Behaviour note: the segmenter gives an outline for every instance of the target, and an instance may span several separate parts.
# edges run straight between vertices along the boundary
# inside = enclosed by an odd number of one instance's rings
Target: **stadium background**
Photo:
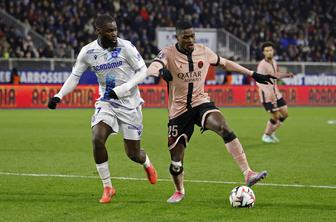
[[[120,36],[129,40],[137,47],[148,64],[163,46],[175,42],[174,35],[174,22],[183,16],[191,19],[197,31],[197,41],[207,45],[223,57],[237,61],[255,71],[257,63],[262,57],[260,47],[262,42],[271,41],[276,44],[278,60],[282,71],[289,71],[297,74],[294,78],[281,80],[281,89],[290,105],[335,106],[336,88],[336,40],[335,3],[331,1],[308,0],[300,1],[283,0],[279,1],[200,1],[163,1],[128,1],[126,5],[121,1],[28,1],[5,1],[0,2],[0,56],[0,108],[44,108],[48,99],[68,77],[80,48],[96,38],[93,25],[96,14],[108,12],[116,17]],[[210,69],[206,84],[212,86],[208,89],[219,106],[259,106],[254,80],[243,75]],[[69,95],[63,107],[92,107],[98,91],[92,85],[96,84],[96,79],[91,71],[86,71],[75,94]],[[151,87],[143,87],[142,92],[148,107],[165,107],[167,100],[167,93],[163,83],[158,79],[149,76],[143,84],[156,85]],[[16,67],[21,78],[21,86],[5,85],[12,81],[11,72]],[[231,87],[236,85],[248,85],[248,87]]]
[[[312,0],[184,0],[156,0],[102,1],[84,0],[75,1],[27,0],[1,0],[0,8],[0,221],[218,221],[336,221],[335,138],[336,115],[336,1]],[[280,81],[280,88],[289,104],[289,118],[279,131],[280,143],[269,145],[261,143],[260,138],[269,116],[260,105],[254,81],[242,75],[216,70],[209,70],[207,90],[218,105],[241,140],[251,164],[257,169],[267,169],[271,175],[264,182],[253,188],[258,198],[254,209],[236,211],[229,206],[228,197],[233,187],[243,183],[241,175],[230,156],[226,154],[221,140],[209,132],[201,134],[196,130],[186,154],[187,197],[179,206],[167,206],[165,200],[173,190],[168,171],[169,155],[166,149],[166,109],[144,109],[144,134],[142,143],[148,152],[159,173],[159,183],[155,186],[148,186],[141,169],[124,156],[120,135],[108,140],[113,182],[119,193],[109,206],[101,206],[96,202],[101,193],[101,185],[92,160],[89,123],[97,93],[94,75],[89,71],[85,73],[76,91],[64,99],[61,108],[91,108],[87,109],[62,109],[54,111],[46,109],[48,99],[59,89],[70,73],[75,57],[82,46],[96,38],[92,24],[97,13],[106,13],[116,16],[120,36],[131,41],[138,49],[148,64],[156,55],[160,44],[174,41],[171,30],[178,18],[185,16],[191,18],[198,32],[198,41],[213,47],[217,53],[254,70],[261,56],[260,47],[262,42],[270,40],[277,45],[277,59],[283,71],[290,71],[296,74],[294,78]],[[148,107],[166,107],[167,98],[166,85],[159,79],[149,78],[139,87]],[[13,81],[13,68],[17,68],[21,83]]]

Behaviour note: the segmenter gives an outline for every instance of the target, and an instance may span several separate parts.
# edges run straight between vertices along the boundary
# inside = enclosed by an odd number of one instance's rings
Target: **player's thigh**
[[[172,162],[173,161],[177,161],[175,162],[182,161],[183,161],[184,157],[184,153],[185,149],[186,148],[184,143],[177,143],[173,148],[169,150]]]
[[[280,107],[279,111],[281,116],[282,117],[283,117],[287,118],[288,116],[288,109],[287,105]]]
[[[223,115],[221,112],[212,112],[208,114],[205,121],[205,126],[204,124],[205,129],[208,129],[213,131],[220,135],[222,135],[228,133],[232,131],[229,127],[228,124]]]
[[[281,114],[279,110],[277,110],[270,113],[271,114],[271,118],[274,120],[278,120],[281,116]]]
[[[92,127],[92,141],[94,145],[100,143],[105,143],[108,137],[113,131],[111,127],[105,123],[101,121]]]

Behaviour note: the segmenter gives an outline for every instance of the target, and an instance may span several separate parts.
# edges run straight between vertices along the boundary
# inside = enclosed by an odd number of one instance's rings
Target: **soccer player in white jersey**
[[[101,203],[109,203],[116,192],[111,181],[108,160],[108,154],[105,145],[106,140],[110,134],[119,132],[123,134],[125,151],[128,157],[132,160],[143,165],[150,183],[154,185],[157,181],[157,174],[146,153],[140,146],[142,130],[143,131],[141,106],[143,102],[138,87],[134,86],[126,91],[124,89],[130,79],[144,78],[142,76],[146,75],[147,68],[141,56],[135,47],[128,41],[117,37],[117,25],[115,19],[108,15],[99,15],[95,22],[96,33],[98,34],[98,39],[86,45],[81,49],[71,74],[64,84],[59,92],[49,101],[48,106],[51,109],[55,109],[58,103],[60,103],[63,97],[73,91],[77,85],[82,74],[88,68],[95,72],[99,85],[99,97],[95,105],[95,113],[93,114],[91,123],[92,129],[92,138],[94,159],[96,163],[96,167],[103,184],[104,188],[103,194],[100,200]]]

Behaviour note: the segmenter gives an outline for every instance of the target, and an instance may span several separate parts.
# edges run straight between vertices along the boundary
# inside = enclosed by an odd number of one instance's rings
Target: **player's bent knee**
[[[179,162],[172,161],[172,163],[170,165],[169,170],[171,174],[171,175],[176,176],[180,175],[183,171],[183,166],[180,160]]]
[[[217,129],[215,131],[224,138],[224,137],[230,133],[230,130],[225,126],[227,125],[222,124],[220,125],[219,125]]]
[[[224,139],[225,144],[230,142],[237,138],[235,134],[232,132],[230,132],[228,133],[223,136],[223,141]]]
[[[288,114],[285,115],[280,117],[279,120],[280,122],[284,122],[288,117]]]

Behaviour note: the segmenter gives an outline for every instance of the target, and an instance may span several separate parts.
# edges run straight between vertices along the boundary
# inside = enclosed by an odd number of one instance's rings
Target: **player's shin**
[[[223,138],[227,149],[228,151],[232,156],[236,163],[240,168],[241,171],[244,172],[250,169],[245,153],[241,144],[238,139],[233,132],[232,132],[228,134]]]
[[[276,131],[280,126],[281,125],[280,121],[272,119],[270,119],[267,123],[266,125],[265,132],[266,135],[270,135]]]
[[[102,182],[104,187],[112,187],[112,184],[110,174],[109,168],[108,161],[101,163],[96,165],[97,170]]]
[[[184,185],[183,183],[184,179],[184,175],[183,166],[181,161],[172,161],[169,169],[170,173],[172,176],[173,181],[175,186],[176,191],[177,191],[183,194],[185,193]]]

